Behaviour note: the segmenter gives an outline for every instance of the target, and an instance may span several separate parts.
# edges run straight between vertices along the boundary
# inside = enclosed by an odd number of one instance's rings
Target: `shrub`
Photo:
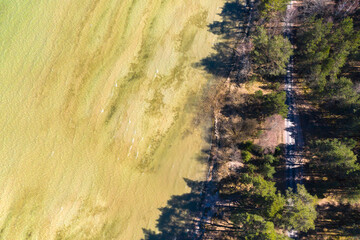
[[[252,157],[251,153],[250,152],[245,150],[246,151],[242,151],[241,155],[244,163],[246,163],[250,161]]]

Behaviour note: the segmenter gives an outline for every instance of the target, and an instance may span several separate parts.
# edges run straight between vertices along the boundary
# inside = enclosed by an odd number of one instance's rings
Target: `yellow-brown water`
[[[193,105],[211,76],[192,65],[210,54],[215,37],[208,32],[207,24],[215,19],[223,4],[222,0],[38,0],[31,1],[16,0],[3,0],[0,5],[0,162],[0,239],[138,239],[142,237],[142,228],[154,229],[159,210],[172,195],[189,191],[182,178],[203,179],[207,167],[195,160],[201,149],[206,146],[202,126],[193,125]]]

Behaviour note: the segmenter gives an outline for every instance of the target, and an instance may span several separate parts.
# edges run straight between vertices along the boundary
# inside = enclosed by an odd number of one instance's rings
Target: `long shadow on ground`
[[[335,205],[328,203],[330,204],[325,204],[318,207],[319,216],[316,221],[316,229],[312,230],[307,233],[300,236],[300,239],[332,239],[335,235],[337,240],[340,237],[360,236],[360,228],[358,224],[360,221],[360,209],[352,206],[348,204],[343,204]]]

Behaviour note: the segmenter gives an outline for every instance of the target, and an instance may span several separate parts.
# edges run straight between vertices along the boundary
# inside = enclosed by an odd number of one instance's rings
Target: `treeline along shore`
[[[211,192],[208,181],[202,182],[186,181],[192,190],[190,194],[174,197],[163,210],[158,222],[160,234],[145,230],[145,239],[168,239],[172,237],[188,239],[353,239],[360,236],[360,164],[357,157],[360,147],[360,52],[360,16],[359,1],[341,0],[336,1],[316,0],[291,1],[285,0],[268,0],[246,1],[232,0],[226,2],[221,13],[222,20],[209,24],[209,31],[220,36],[223,41],[214,46],[215,53],[201,61],[200,65],[207,71],[223,80],[214,88],[216,92],[208,103],[214,111],[215,123],[209,161],[211,165]],[[285,125],[284,120],[289,112],[284,89],[284,78],[290,58],[294,59],[293,88],[295,103],[300,119],[305,143],[300,156],[304,171],[298,185],[291,188],[286,187],[286,168],[285,143],[283,137]],[[291,42],[284,32],[285,23],[293,23]]]

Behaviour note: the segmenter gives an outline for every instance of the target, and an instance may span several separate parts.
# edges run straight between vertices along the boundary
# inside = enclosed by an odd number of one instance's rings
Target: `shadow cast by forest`
[[[193,181],[188,179],[184,179],[187,185],[192,190],[188,193],[180,195],[172,196],[165,207],[160,208],[160,215],[157,221],[156,226],[157,230],[151,229],[143,229],[144,235],[144,240],[157,240],[180,239],[184,240],[196,239],[201,235],[205,228],[215,228],[218,226],[210,226],[204,219],[207,213],[211,212],[212,206],[207,199],[213,195],[215,195],[214,191],[218,190],[218,183],[214,180],[210,182],[206,181]],[[216,78],[227,78],[234,66],[235,60],[238,56],[235,47],[240,37],[244,35],[249,8],[243,3],[237,0],[233,0],[225,3],[220,14],[221,21],[216,21],[208,25],[210,32],[219,36],[219,42],[213,45],[214,52],[194,65],[193,67],[203,69],[209,74]],[[223,139],[223,136],[229,136],[221,131],[225,131],[225,127],[219,127],[220,137],[218,147],[220,149],[203,149],[197,160],[208,165],[211,158],[211,154],[216,151],[220,152],[226,145],[227,139]],[[212,144],[212,137],[213,131],[209,131],[209,135],[205,137],[207,143]],[[252,122],[244,121],[240,123],[243,127],[257,125]],[[214,170],[220,164],[216,161],[221,161],[220,157],[214,162]],[[227,231],[233,231],[226,223],[222,227],[227,227]],[[215,213],[210,215],[215,218],[217,213]],[[237,114],[234,108],[234,116]],[[235,66],[240,69],[241,66]],[[229,107],[235,107],[234,105]]]
[[[197,234],[196,230],[199,226],[199,218],[202,214],[202,204],[204,196],[202,193],[204,186],[207,183],[200,181],[193,181],[188,179],[184,179],[188,187],[191,187],[191,192],[180,195],[174,196],[167,202],[167,206],[160,208],[161,213],[156,225],[158,232],[153,231],[149,229],[143,229],[144,235],[144,240],[156,240],[179,239],[194,239]]]
[[[225,3],[220,14],[221,18],[221,21],[216,21],[212,23],[208,26],[210,31],[214,34],[219,36],[219,42],[213,46],[214,52],[209,56],[203,59],[198,63],[193,66],[196,68],[202,68],[206,71],[212,75],[216,77],[228,77],[233,67],[236,50],[235,47],[237,42],[239,38],[245,31],[245,24],[249,9],[245,4],[237,0],[233,0],[233,1]]]
[[[360,209],[352,206],[348,204],[336,204],[328,203],[320,206],[319,205],[317,210],[319,214],[316,221],[316,229],[308,232],[307,234],[303,233],[300,237],[300,239],[326,239],[334,236],[341,237],[360,236],[360,229],[358,225],[360,218]]]

